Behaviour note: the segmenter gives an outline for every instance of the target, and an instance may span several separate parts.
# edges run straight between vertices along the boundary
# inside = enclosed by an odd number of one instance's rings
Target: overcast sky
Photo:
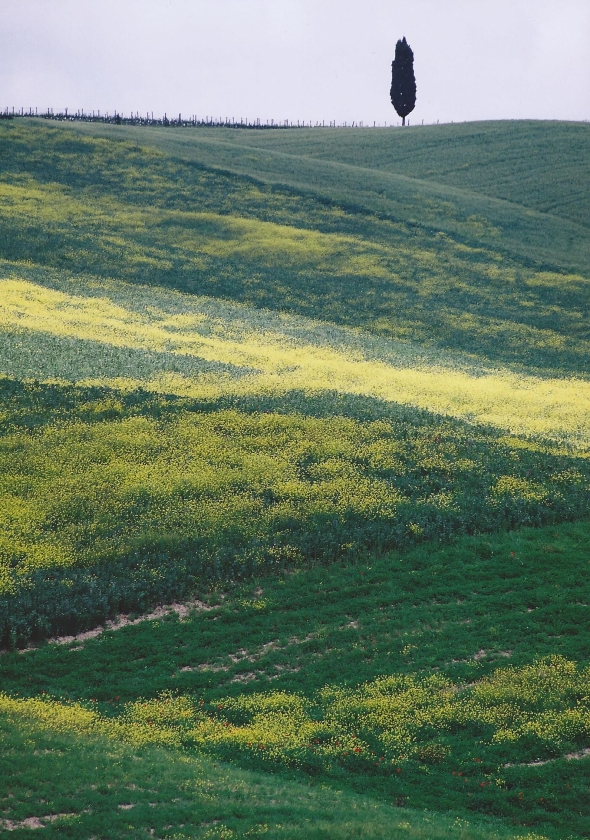
[[[530,118],[572,120],[590,120],[590,0],[0,0],[0,107],[112,111],[117,110],[205,116],[285,120],[390,122],[398,120],[389,100],[390,75],[396,40],[404,35],[414,51],[418,98],[412,122]]]

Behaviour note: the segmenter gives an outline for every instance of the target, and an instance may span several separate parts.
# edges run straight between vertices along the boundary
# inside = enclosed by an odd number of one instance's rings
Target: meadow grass
[[[410,410],[371,421],[342,416],[308,417],[303,394],[299,410],[282,413],[263,409],[224,408],[210,402],[176,404],[135,393],[127,401],[113,390],[31,385],[4,380],[0,461],[2,502],[0,556],[1,637],[19,644],[32,635],[79,631],[119,610],[140,609],[210,581],[240,579],[261,573],[404,547],[418,541],[443,541],[456,535],[573,519],[588,512],[590,469],[587,458],[558,451],[495,431]]]
[[[549,171],[557,153],[546,162],[547,139],[539,145],[540,132],[531,131],[514,145],[512,124],[504,122],[504,133],[497,123],[494,142],[513,148],[509,164],[503,165],[493,151],[482,154],[482,162],[493,155],[493,162],[486,167],[472,167],[473,179],[456,185],[445,182],[448,147],[461,146],[462,131],[452,126],[411,129],[409,134],[420,157],[420,146],[443,176],[439,182],[431,168],[426,179],[418,166],[415,174],[397,174],[395,131],[374,132],[381,135],[381,157],[389,157],[389,167],[374,168],[369,133],[363,130],[356,132],[356,148],[351,162],[341,162],[337,151],[330,156],[330,136],[334,147],[342,137],[342,148],[355,133],[347,130],[332,132],[301,131],[301,142],[312,141],[299,155],[280,150],[281,134],[240,132],[234,130],[174,132],[165,129],[105,126],[78,123],[71,127],[78,136],[102,137],[147,146],[186,163],[254,179],[262,183],[316,197],[352,211],[356,215],[367,213],[433,232],[446,232],[467,245],[499,247],[506,254],[556,267],[587,271],[588,247],[584,188],[568,186],[578,182],[583,185],[587,176],[587,126],[579,125],[578,142],[570,142],[561,162],[547,178],[550,187],[546,192],[530,174],[531,161],[538,160],[541,168]],[[538,195],[570,201],[569,213],[548,213],[542,202],[537,210],[534,197]],[[496,176],[499,183],[507,181],[506,170],[510,171],[511,184],[498,199],[489,184]],[[542,124],[557,149],[561,139],[557,123]],[[323,155],[317,157],[308,151],[323,138],[325,142]],[[482,132],[472,145],[471,158],[478,142],[486,150],[486,136]],[[567,181],[552,194],[551,187],[559,178],[559,172]],[[439,146],[433,154],[427,146]],[[462,160],[462,172],[469,168]]]
[[[588,329],[583,313],[588,298],[588,254],[581,255],[577,269],[568,263],[579,239],[587,247],[588,236],[568,232],[562,260],[557,233],[545,229],[523,257],[512,255],[506,237],[520,231],[513,219],[505,231],[495,227],[494,220],[465,222],[463,233],[445,231],[437,214],[427,226],[414,219],[405,195],[399,199],[403,208],[391,218],[325,201],[321,195],[302,195],[179,158],[164,150],[124,142],[125,134],[104,138],[79,136],[74,130],[33,126],[2,127],[0,134],[2,185],[0,214],[3,230],[0,255],[7,259],[136,282],[158,284],[359,327],[379,334],[467,352],[484,360],[563,374],[587,375]],[[447,202],[441,202],[441,220],[452,216]],[[194,136],[192,146],[187,135],[183,143],[189,150],[200,148]],[[305,157],[292,164],[305,176]],[[420,197],[417,203],[422,213],[429,204]],[[133,135],[146,144],[152,134]],[[381,181],[370,192],[378,196]],[[549,242],[551,259],[543,253]]]
[[[554,837],[585,836],[590,760],[565,756],[582,754],[588,743],[588,668],[574,663],[588,660],[587,603],[587,521],[549,528],[523,529],[509,534],[466,538],[433,552],[431,545],[363,562],[307,570],[202,594],[209,609],[198,607],[181,620],[174,614],[89,637],[0,657],[0,683],[11,698],[42,698],[58,705],[44,713],[54,728],[71,705],[103,734],[109,727],[129,744],[158,743],[193,755],[195,751],[275,774],[275,778],[309,779],[392,802],[467,817],[480,813]]]
[[[590,129],[587,123],[527,121],[482,122],[426,127],[417,126],[405,131],[359,130],[276,132],[222,132],[224,140],[243,145],[380,170],[470,190],[574,221],[589,227]]]
[[[56,277],[50,274],[42,285],[13,275],[0,280],[0,329],[5,337],[0,354],[0,369],[7,374],[32,378],[83,381],[129,388],[139,387],[194,397],[228,394],[280,394],[295,390],[322,391],[331,390],[419,407],[434,412],[495,426],[515,434],[550,438],[585,449],[590,441],[587,420],[590,409],[590,385],[583,379],[531,375],[482,363],[477,357],[432,351],[414,343],[395,341],[314,321],[148,287]],[[577,357],[586,358],[580,346]]]
[[[449,126],[400,132],[181,132],[7,120],[0,131],[0,635],[9,649],[0,656],[0,716],[6,781],[0,828],[78,836],[239,837],[479,837],[580,838],[587,835],[590,733],[588,632],[589,255],[585,213],[588,127],[543,123]],[[141,619],[138,613],[185,596],[191,600]],[[120,625],[95,626],[124,611]],[[54,633],[71,635],[43,645]]]
[[[507,840],[515,837],[543,840],[542,835],[512,831],[490,820],[454,818],[397,807],[349,792],[330,789],[324,785],[277,779],[265,773],[242,770],[193,754],[179,754],[153,744],[154,738],[147,737],[142,747],[122,742],[117,727],[97,721],[97,716],[79,708],[38,701],[14,701],[0,695],[0,730],[4,749],[0,761],[3,786],[1,833],[17,830],[18,836],[31,837],[36,829],[43,828],[43,837],[99,836],[103,838],[139,838],[155,836],[177,840],[196,838],[211,840],[233,840],[258,837],[350,840],[360,836],[368,838],[455,838],[459,840]]]
[[[459,533],[576,517],[583,512],[587,489],[588,400],[586,382],[535,377],[495,370],[456,355],[439,356],[418,347],[303,319],[165,290],[52,276],[44,285],[14,278],[1,281],[0,316],[5,337],[0,362],[12,375],[109,385],[111,390],[60,392],[59,388],[21,390],[6,381],[3,447],[5,479],[2,589],[13,605],[5,609],[2,636],[17,642],[32,634],[80,629],[119,609],[138,609],[189,590],[194,581],[246,576],[260,570],[332,559],[432,538],[445,539]],[[22,412],[31,424],[34,403],[42,424],[34,438],[22,438]],[[141,393],[131,399],[131,414],[114,386],[132,395],[137,386],[163,394],[158,402]],[[396,408],[400,403],[472,422],[467,425]],[[560,446],[514,438],[514,433],[554,439]],[[358,403],[345,404],[349,396],[366,398],[365,410],[358,416]],[[499,431],[480,429],[477,423],[495,424]],[[171,403],[166,394],[190,399]]]

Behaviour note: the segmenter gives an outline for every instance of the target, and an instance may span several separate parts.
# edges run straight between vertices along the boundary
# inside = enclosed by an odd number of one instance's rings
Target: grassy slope
[[[542,679],[538,672],[519,678],[535,657],[558,654],[569,661],[588,662],[590,640],[586,629],[587,522],[544,529],[528,529],[501,536],[471,538],[434,552],[428,547],[359,564],[345,564],[252,583],[208,599],[213,608],[179,620],[172,614],[88,639],[2,656],[0,663],[2,689],[16,697],[50,696],[66,703],[83,703],[112,720],[129,719],[129,704],[135,721],[186,728],[182,708],[163,714],[153,701],[145,708],[137,698],[153,699],[166,692],[203,700],[212,720],[250,726],[250,731],[220,740],[213,730],[199,746],[215,756],[240,760],[246,767],[270,770],[291,767],[297,778],[321,778],[337,787],[372,793],[380,798],[462,815],[489,814],[553,837],[584,836],[590,761],[564,761],[563,756],[587,746],[587,722],[575,725],[576,708],[587,707],[587,688],[563,689],[559,669]],[[384,675],[439,676],[464,689],[479,684],[509,665],[516,678],[494,695],[481,694],[478,707],[490,710],[469,724],[468,707],[448,725],[444,723],[446,698],[434,696],[433,713],[413,728],[415,743],[396,754],[395,740],[386,748],[370,715],[378,709],[353,696],[358,683]],[[289,696],[308,698],[310,718],[323,722],[315,735],[330,742],[359,734],[362,747],[391,757],[395,764],[376,774],[363,754],[353,761],[318,755],[306,716],[297,715]],[[294,763],[281,749],[261,758],[258,742],[273,745],[280,706],[286,704],[299,759]],[[328,725],[330,714],[320,690],[334,684],[348,687],[352,718],[343,717],[336,731]],[[408,714],[394,702],[382,731],[396,733],[408,726]],[[424,695],[406,699],[412,716],[427,708]],[[231,704],[250,698],[259,714],[232,711]],[[516,729],[511,737],[491,737],[507,726]],[[430,756],[434,743],[443,751]]]
[[[467,210],[464,196],[457,197],[456,212],[447,188],[442,187],[441,201],[427,199],[419,192],[391,193],[398,206],[383,218],[358,212],[362,191],[373,201],[382,193],[384,173],[373,172],[374,183],[367,182],[367,172],[334,171],[335,186],[349,185],[357,210],[326,206],[322,178],[307,170],[308,158],[290,158],[289,165],[302,183],[315,185],[311,194],[297,195],[201,167],[222,162],[225,149],[241,157],[240,172],[267,177],[246,149],[211,140],[211,133],[178,135],[173,133],[115,134],[114,138],[129,138],[132,143],[99,141],[63,128],[11,127],[2,129],[4,145],[1,161],[5,182],[0,209],[4,233],[0,255],[9,260],[27,260],[65,270],[171,286],[194,293],[208,294],[363,328],[382,335],[465,352],[478,359],[540,371],[587,375],[588,328],[584,313],[588,296],[588,238],[585,231],[558,229],[562,220],[513,207],[519,218],[502,220],[503,206]],[[134,138],[163,146],[140,152]],[[523,251],[523,256],[514,253],[512,237]],[[531,223],[531,236],[522,228]],[[43,152],[36,144],[43,136]]]
[[[3,508],[0,635],[20,644],[32,635],[82,630],[115,611],[146,608],[152,602],[185,594],[194,585],[331,561],[433,540],[439,542],[461,534],[567,520],[587,514],[590,471],[587,458],[561,448],[535,444],[504,433],[369,400],[339,398],[333,392],[314,397],[298,391],[266,398],[258,394],[197,400],[160,397],[135,391],[125,396],[112,389],[25,385],[8,380],[0,383],[5,410],[0,436]]]
[[[17,377],[56,377],[66,381],[107,384],[117,388],[142,385],[157,392],[196,397],[281,395],[291,391],[335,391],[390,403],[401,403],[464,420],[486,423],[513,433],[549,438],[587,449],[590,432],[585,421],[590,409],[590,382],[574,374],[585,362],[584,342],[557,340],[555,335],[540,337],[567,367],[567,376],[534,367],[499,367],[482,355],[459,353],[317,321],[220,300],[113,281],[82,280],[67,273],[33,270],[21,264],[3,264],[1,318],[4,340],[0,355],[1,369]],[[532,358],[540,359],[539,336],[531,331],[522,337]],[[499,354],[507,350],[496,335]],[[300,295],[304,289],[304,278],[298,277]],[[403,310],[397,320],[403,323]],[[486,337],[491,346],[493,334]]]
[[[428,508],[450,517],[482,518],[482,478],[493,490],[484,511],[502,514],[487,527],[569,518],[582,514],[587,445],[588,239],[583,227],[584,192],[565,198],[565,180],[583,182],[585,127],[545,125],[557,146],[567,137],[571,152],[556,179],[532,189],[531,148],[549,169],[552,153],[537,125],[445,127],[431,131],[326,133],[320,150],[317,133],[159,132],[91,126],[53,127],[17,123],[0,126],[2,269],[0,369],[12,377],[62,380],[49,388],[3,380],[3,421],[5,570],[40,567],[38,604],[52,601],[58,548],[66,565],[101,544],[118,551],[145,518],[147,546],[158,543],[160,554],[123,577],[143,605],[186,589],[186,544],[172,564],[162,543],[211,503],[213,535],[239,504],[245,527],[287,515],[286,530],[326,541],[326,560],[375,545],[339,530],[355,514],[366,534],[388,519],[374,504],[385,490],[404,488],[420,502],[403,525],[404,539],[424,539],[429,520],[413,515]],[[167,689],[207,698],[213,735],[225,723],[218,700],[254,697],[259,737],[275,737],[267,703],[295,703],[280,690],[306,698],[308,716],[329,714],[318,691],[326,683],[348,683],[361,721],[368,711],[360,682],[385,674],[444,675],[458,688],[512,663],[513,745],[490,749],[491,732],[470,706],[416,737],[441,741],[441,753],[402,755],[403,779],[340,766],[326,753],[310,762],[325,783],[461,815],[478,811],[558,837],[583,835],[587,763],[558,758],[587,745],[575,666],[555,664],[554,691],[531,693],[536,671],[525,671],[536,656],[559,653],[581,667],[590,658],[582,619],[587,601],[586,522],[486,538],[434,552],[430,546],[360,564],[308,571],[230,594],[219,608],[183,622],[150,622],[90,641],[77,652],[53,646],[0,659],[2,689],[14,693],[97,700],[107,717]],[[235,707],[236,741],[204,737],[199,748],[267,770],[290,765],[280,748],[269,764],[237,744],[251,712]],[[177,439],[178,423],[196,439],[224,461],[222,481],[203,485],[203,464],[194,462],[184,477]],[[91,566],[79,594],[98,618],[126,603],[116,591],[103,592]],[[264,543],[257,534],[248,561],[269,549],[278,566],[299,566],[301,546]],[[30,768],[30,742],[10,730],[25,793],[40,783]],[[494,792],[464,789],[458,766],[473,780],[473,742],[487,763],[477,771]],[[394,836],[396,820],[382,810],[362,836]],[[67,597],[54,603],[75,623],[86,607]],[[441,183],[429,183],[424,161],[436,146]],[[501,767],[540,756],[559,759],[538,767]],[[165,287],[214,296],[191,304]],[[407,820],[416,836],[437,836],[410,813]],[[512,149],[509,166],[487,154],[492,147]],[[295,736],[310,759],[305,715]],[[317,499],[334,507],[311,528]],[[396,171],[384,172],[390,142],[398,150]],[[289,808],[292,836],[303,836],[296,806]],[[560,446],[524,440],[525,434],[561,438]],[[177,767],[170,755],[152,753],[153,766]],[[89,742],[69,741],[82,766]],[[495,430],[464,425],[464,419],[492,422]],[[383,737],[367,718],[363,738]],[[273,449],[279,427],[288,459]],[[100,384],[99,389],[65,387],[63,381]],[[534,715],[548,715],[539,741]],[[234,529],[228,559],[243,538]],[[105,468],[117,490],[104,493]],[[478,836],[474,827],[462,827],[457,836]],[[290,317],[260,311],[264,307],[289,311]],[[50,457],[53,445],[61,447],[58,465]],[[368,452],[353,451],[360,434]],[[435,829],[452,836],[448,822]]]
[[[0,778],[2,785],[0,831],[18,829],[18,837],[33,837],[41,826],[45,838],[97,836],[108,839],[156,837],[213,840],[236,840],[240,837],[323,840],[351,840],[355,838],[452,838],[458,840],[506,840],[519,836],[509,829],[480,819],[457,819],[402,809],[345,791],[329,789],[313,782],[301,783],[273,777],[267,773],[245,771],[195,755],[180,755],[164,748],[147,745],[140,748],[121,743],[119,738],[92,732],[92,718],[72,708],[59,709],[44,703],[20,704],[0,699],[0,736],[4,747],[0,759]],[[27,828],[26,819],[34,824]]]
[[[286,132],[239,132],[235,143],[379,170],[473,191],[589,226],[590,138],[590,125],[583,123],[549,123],[541,121],[496,121],[421,128],[403,132],[371,131],[324,132],[310,131]]]
[[[550,186],[562,175],[566,186],[542,190],[538,203],[529,182],[533,177],[529,162],[535,154],[542,157],[548,143],[530,131],[511,153],[509,166],[499,156],[486,168],[474,166],[472,178],[436,179],[432,171],[447,171],[447,147],[462,146],[461,126],[416,128],[409,131],[407,163],[399,167],[394,163],[399,133],[364,131],[317,132],[301,130],[293,141],[281,132],[263,134],[222,129],[214,133],[206,129],[188,133],[146,128],[144,141],[181,160],[259,179],[263,182],[295,188],[310,194],[430,230],[447,232],[466,244],[484,244],[493,249],[500,239],[506,253],[547,266],[587,271],[588,251],[586,216],[586,196],[583,187],[572,196],[566,184],[586,182],[588,126],[582,125],[574,148],[568,148],[567,164],[554,167],[555,155],[540,166],[552,171]],[[79,124],[74,129],[83,136],[88,134],[136,141],[137,129]],[[555,194],[567,193],[569,204],[566,211],[547,212]],[[415,161],[428,154],[431,146],[439,146],[427,175]],[[512,172],[511,186],[498,194],[489,186],[495,175],[505,181]],[[472,160],[479,142],[485,147],[487,138],[480,136],[465,149],[467,161]],[[510,123],[497,146],[511,145]],[[469,166],[460,155],[459,173]],[[392,162],[387,166],[374,165],[388,159]],[[313,154],[321,143],[321,154]],[[521,178],[524,201],[520,199]]]

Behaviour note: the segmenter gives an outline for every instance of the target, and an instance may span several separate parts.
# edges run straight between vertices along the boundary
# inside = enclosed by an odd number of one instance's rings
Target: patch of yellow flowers
[[[78,343],[79,357],[95,356],[97,376],[83,381],[129,389],[140,386],[158,392],[198,397],[226,394],[279,394],[295,390],[317,393],[328,390],[414,406],[445,415],[500,427],[511,433],[553,439],[587,451],[590,445],[590,382],[580,379],[543,378],[469,363],[452,352],[429,353],[416,346],[296,316],[266,312],[212,298],[196,298],[176,292],[121,284],[94,284],[86,290],[79,283],[75,294],[49,288],[15,276],[0,280],[0,333],[35,334],[41,343],[44,336],[59,336]],[[164,369],[146,380],[100,375],[100,346],[140,349],[195,360],[195,376]],[[203,359],[244,369],[246,375],[234,377],[201,372],[198,368]]]

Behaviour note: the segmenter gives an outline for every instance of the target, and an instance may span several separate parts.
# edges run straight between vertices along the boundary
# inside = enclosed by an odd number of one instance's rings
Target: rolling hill
[[[589,125],[527,122],[353,130],[158,129],[21,119],[0,123],[0,633],[0,723],[6,756],[2,828],[112,837],[340,837],[586,837],[590,744],[588,590],[590,387]]]

